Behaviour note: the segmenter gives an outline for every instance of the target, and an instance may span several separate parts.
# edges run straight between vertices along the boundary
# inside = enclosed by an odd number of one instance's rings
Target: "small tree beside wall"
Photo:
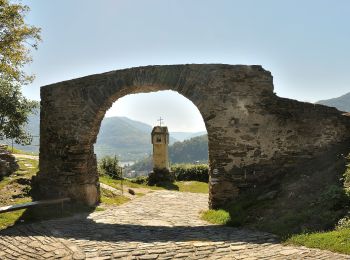
[[[99,160],[98,167],[99,172],[101,175],[105,175],[109,176],[114,179],[122,179],[122,168],[123,167],[119,166],[119,161],[117,157],[116,156],[112,157],[110,156],[106,156]]]

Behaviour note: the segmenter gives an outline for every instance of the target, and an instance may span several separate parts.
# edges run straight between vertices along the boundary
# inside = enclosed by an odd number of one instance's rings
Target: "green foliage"
[[[182,142],[176,142],[169,147],[169,158],[172,163],[192,163],[197,161],[202,162],[208,162],[208,139],[207,135],[201,135],[203,136],[198,136]]]
[[[23,71],[23,66],[31,61],[30,48],[36,49],[39,41],[41,40],[40,35],[40,29],[26,24],[24,19],[26,14],[29,10],[28,6],[23,5],[19,3],[13,4],[8,0],[0,0],[0,78],[8,80],[10,82],[27,83],[32,81],[33,77],[26,75]]]
[[[231,218],[229,213],[227,211],[220,209],[218,210],[209,210],[202,212],[201,217],[204,220],[214,224],[225,225],[229,224],[231,222]]]
[[[345,191],[345,189],[341,187],[335,185],[331,185],[322,193],[318,202],[319,203],[323,205],[328,207],[328,209],[341,209],[345,207],[350,201],[349,197]]]
[[[347,216],[343,218],[338,221],[338,224],[336,228],[337,230],[346,229],[344,228],[350,229],[350,215],[348,216]]]
[[[31,136],[26,132],[25,128],[29,114],[38,106],[38,103],[34,101],[30,101],[22,95],[20,90],[20,86],[12,82],[1,79],[0,80],[0,139],[14,139],[16,143],[21,144],[30,144],[31,140]]]
[[[201,135],[203,136],[198,136],[182,142],[175,142],[173,145],[169,146],[169,158],[172,163],[192,163],[197,162],[206,163],[208,160],[208,140],[207,135]],[[143,159],[138,161],[130,167],[131,170],[140,171],[150,171],[153,169],[153,165],[152,156],[150,155]],[[180,180],[186,180],[185,178]],[[194,180],[199,180],[198,178]]]
[[[141,184],[146,185],[148,182],[148,176],[138,176],[138,177],[131,179],[130,178],[130,182],[138,184]]]
[[[195,164],[197,165],[191,164],[177,164],[172,166],[171,167],[171,171],[175,173],[175,177],[177,181],[195,181],[208,182],[209,178],[209,169],[208,165],[204,164]]]
[[[347,168],[344,174],[344,186],[347,192],[350,192],[350,163],[349,165],[348,163]],[[348,161],[350,160],[349,156],[347,157]]]
[[[23,71],[23,66],[31,61],[30,48],[37,48],[37,45],[40,40],[40,29],[26,24],[24,20],[25,14],[29,11],[28,7],[21,4],[12,4],[7,0],[0,0],[0,105],[0,139],[14,139],[17,144],[28,144],[32,141],[30,135],[25,131],[24,127],[27,122],[27,118],[29,114],[37,105],[35,102],[31,102],[22,96],[19,84],[25,84],[31,82],[34,77],[26,75]]]
[[[122,177],[122,169],[119,165],[119,162],[116,156],[112,157],[108,156],[104,156],[100,161],[99,160],[98,167],[100,174],[105,175],[107,175],[114,179],[121,179]]]
[[[150,155],[145,158],[140,160],[139,160],[134,164],[130,166],[131,171],[132,170],[139,171],[145,171],[149,172],[152,171],[153,167],[153,159],[151,155]]]

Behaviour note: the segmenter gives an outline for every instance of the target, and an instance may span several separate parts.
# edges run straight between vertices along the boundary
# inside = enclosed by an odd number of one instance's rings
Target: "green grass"
[[[0,180],[0,190],[6,186],[14,182],[18,179],[24,177],[29,179],[30,178],[37,173],[38,169],[38,160],[34,160],[25,158],[22,158],[18,160],[19,168],[17,171],[10,176],[4,177],[4,178]],[[29,168],[24,164],[31,164],[33,168]]]
[[[208,183],[196,181],[180,181],[172,183],[163,183],[159,185],[155,186],[150,186],[146,184],[139,184],[135,183],[130,180],[126,179],[123,180],[123,185],[132,188],[144,188],[154,190],[163,190],[163,189],[180,191],[181,192],[204,193],[208,193],[209,191]],[[103,175],[99,177],[100,182],[101,182],[114,188],[121,190],[121,180],[112,179],[111,177],[104,175]]]
[[[304,246],[312,248],[317,248],[346,254],[350,254],[350,228],[326,232],[306,233],[304,234],[294,235],[287,239],[285,243],[287,244],[291,244]]]
[[[25,211],[25,209],[21,210],[19,210],[11,212],[3,213],[0,214],[0,230],[4,229],[13,225],[18,221]],[[32,200],[28,198],[20,198],[22,199],[17,199],[16,202],[17,204],[22,203],[29,202]]]
[[[99,177],[100,182],[110,186],[119,190],[121,190],[121,180],[114,179],[108,176],[104,175],[103,175]],[[140,184],[134,183],[127,179],[124,179],[123,181],[123,185],[128,187],[131,188],[145,188],[155,190],[165,189],[164,188],[156,186],[149,186],[145,184]]]
[[[209,191],[209,187],[208,183],[196,181],[179,181],[174,183],[177,187],[178,186],[180,192],[184,192],[201,193],[208,193]]]
[[[114,194],[114,193],[110,191],[105,189],[101,189],[101,201],[103,204],[112,205],[120,205],[129,201],[130,201],[130,199],[124,196]]]
[[[335,231],[320,232],[296,234],[284,238],[284,244],[291,245],[305,246],[311,248],[316,248],[346,254],[350,254],[350,228],[342,228],[344,229],[333,230]],[[221,209],[217,210],[208,210],[201,213],[201,219],[202,219],[210,223],[221,225],[235,226],[234,221],[232,220],[228,211]]]
[[[204,220],[214,224],[223,225],[227,225],[230,223],[231,219],[230,214],[226,211],[222,209],[218,210],[209,210],[202,212],[201,217]]]

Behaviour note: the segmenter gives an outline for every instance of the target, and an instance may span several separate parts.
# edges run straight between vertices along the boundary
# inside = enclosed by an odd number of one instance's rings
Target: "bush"
[[[338,230],[348,228],[346,229],[350,229],[350,216],[347,216],[343,218],[338,221],[338,224],[336,228]]]
[[[99,161],[98,166],[99,171],[101,175],[107,175],[114,179],[121,179],[122,177],[122,169],[119,165],[119,162],[116,156],[112,157],[108,156],[105,156]]]
[[[171,171],[174,172],[176,180],[179,181],[195,181],[208,182],[209,180],[209,169],[208,165],[204,164],[192,165],[194,164],[176,164],[178,165],[174,165],[171,167]]]
[[[148,176],[139,176],[137,177],[129,180],[133,183],[140,184],[147,184],[148,182]]]
[[[347,193],[345,189],[341,187],[339,187],[335,185],[331,185],[321,194],[319,202],[320,203],[325,207],[329,208],[330,209],[335,209],[335,210],[339,209],[343,209],[346,204],[347,206],[349,202],[349,198]]]

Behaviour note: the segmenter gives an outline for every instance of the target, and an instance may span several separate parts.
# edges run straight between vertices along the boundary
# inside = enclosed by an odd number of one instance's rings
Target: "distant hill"
[[[152,126],[142,122],[130,119],[126,117],[109,117],[103,119],[95,146],[95,152],[99,158],[105,155],[116,155],[123,161],[135,161],[144,158],[152,152],[151,138],[150,134],[152,130]],[[27,125],[28,131],[34,136],[33,139],[32,145],[24,146],[14,144],[14,147],[29,152],[39,153],[39,141],[40,115],[39,110],[29,116],[29,121]],[[189,138],[192,136],[197,135],[200,133],[188,132],[182,132],[181,140],[184,138]],[[170,132],[170,145],[179,140],[173,137],[178,134]],[[6,140],[5,143],[11,145],[11,140]]]
[[[144,157],[151,152],[152,147],[150,134],[152,127],[149,125],[149,131],[146,131],[148,125],[122,117],[111,117],[103,119],[94,149],[98,158],[107,155],[117,155],[122,160],[128,160],[132,161]]]
[[[170,135],[172,137],[179,141],[183,141],[189,139],[193,137],[204,135],[208,132],[205,131],[200,131],[202,132],[193,132],[195,133],[187,132],[171,132]]]
[[[350,92],[337,98],[327,99],[329,100],[322,100],[315,103],[319,104],[322,104],[327,106],[334,107],[341,111],[350,112]]]
[[[176,142],[169,147],[169,156],[171,163],[192,163],[197,161],[202,162],[208,162],[208,139],[207,135],[202,135],[200,136],[194,137],[188,140],[184,140],[183,142]]]

